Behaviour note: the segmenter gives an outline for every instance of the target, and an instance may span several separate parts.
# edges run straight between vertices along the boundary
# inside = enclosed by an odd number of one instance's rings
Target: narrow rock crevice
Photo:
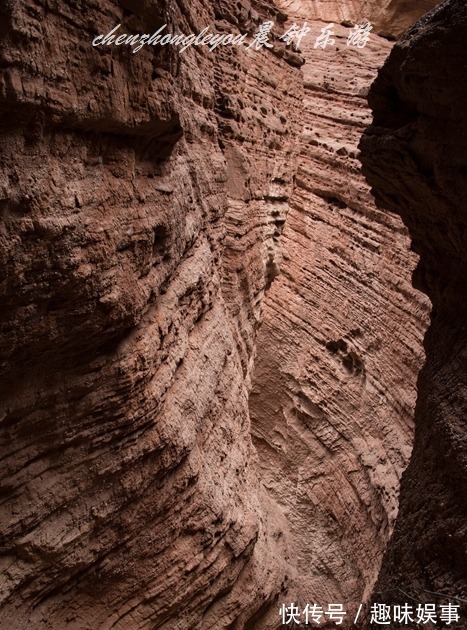
[[[341,603],[352,612],[372,595],[398,603],[399,588],[413,597],[434,592],[462,600],[465,558],[459,551],[465,540],[465,242],[464,83],[458,79],[467,15],[462,2],[451,0],[415,26],[394,48],[391,42],[435,2],[299,0],[184,1],[108,0],[83,4],[38,0],[0,6],[0,353],[0,628],[71,630],[278,630],[280,604]],[[144,47],[134,55],[128,46],[91,46],[94,38],[121,23],[123,33],[151,33],[166,23],[168,32],[198,33],[208,26],[212,32],[253,33],[268,19],[274,22],[273,48],[221,46],[211,53],[206,48]],[[298,52],[278,38],[292,22],[308,22],[311,32]],[[375,26],[365,50],[346,45],[352,24],[370,19]],[[335,49],[314,49],[313,42],[327,20],[334,23]],[[364,172],[376,194],[377,206],[361,173],[358,143],[371,121],[367,93],[375,116],[361,143]],[[416,384],[431,306],[432,322],[425,339],[427,362]],[[413,415],[418,386],[415,443],[412,459]]]

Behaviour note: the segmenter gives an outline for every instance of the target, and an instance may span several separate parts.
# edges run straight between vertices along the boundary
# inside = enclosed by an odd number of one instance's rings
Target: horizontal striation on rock
[[[211,629],[277,626],[277,610],[267,611],[288,580],[287,524],[258,481],[248,410],[248,378],[263,294],[277,263],[277,205],[285,216],[295,168],[302,85],[298,57],[276,42],[274,50],[250,51],[227,47],[216,54],[192,48],[179,55],[173,47],[145,49],[133,55],[128,48],[92,48],[91,39],[119,23],[130,32],[145,32],[167,22],[169,31],[200,32],[203,28],[254,31],[261,20],[277,15],[273,3],[250,4],[131,1],[92,3],[84,13],[80,3],[39,2],[2,5],[0,65],[1,357],[1,536],[0,626],[16,628]],[[231,116],[223,99],[238,103]],[[263,99],[271,109],[265,114],[260,110]]]
[[[301,604],[343,602],[352,610],[369,597],[397,513],[400,476],[410,457],[417,375],[423,360],[422,338],[428,322],[429,302],[412,288],[410,274],[416,258],[409,254],[409,239],[399,217],[378,210],[361,173],[357,144],[371,116],[365,99],[370,83],[392,47],[385,39],[372,36],[365,50],[347,48],[348,27],[334,26],[335,49],[314,49],[311,35],[303,46],[305,98],[300,160],[291,205],[282,238],[283,260],[280,274],[266,297],[264,320],[258,338],[253,387],[250,399],[253,432],[266,486],[281,505],[291,525],[298,562],[298,596]],[[313,33],[319,32],[323,23],[311,23]]]
[[[50,629],[274,630],[279,626],[278,601],[342,601],[352,605],[367,597],[395,517],[400,474],[410,455],[415,378],[422,359],[421,342],[429,305],[409,284],[408,237],[398,218],[375,209],[358,165],[357,139],[370,120],[364,99],[376,70],[391,49],[387,41],[373,37],[366,51],[350,51],[344,44],[349,29],[337,25],[338,51],[293,50],[273,36],[273,49],[221,47],[214,52],[195,47],[179,54],[174,46],[146,48],[133,55],[129,47],[91,47],[93,38],[120,23],[128,33],[152,32],[167,23],[168,30],[197,33],[207,26],[219,32],[255,32],[263,20],[273,20],[278,31],[286,27],[286,10],[301,19],[356,20],[371,10],[379,31],[394,36],[424,3],[400,12],[400,3],[311,3],[304,15],[302,3],[258,1],[108,0],[86,4],[39,0],[32,3],[10,2],[0,5],[0,85],[0,464],[0,627]],[[265,322],[257,338],[268,290]],[[252,446],[249,405],[254,417]],[[250,394],[256,352],[255,385]],[[312,21],[316,33],[324,24]]]
[[[370,20],[379,35],[393,39],[399,36],[421,16],[440,3],[440,0],[419,0],[410,3],[405,0],[280,0],[280,6],[288,14],[304,19],[319,20],[331,22],[338,22],[365,23]]]

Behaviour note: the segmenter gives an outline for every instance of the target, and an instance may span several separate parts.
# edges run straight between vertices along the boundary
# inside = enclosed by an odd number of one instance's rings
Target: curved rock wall
[[[152,32],[165,22],[169,31],[198,32],[204,29],[253,32],[262,20],[277,17],[273,4],[227,3],[130,1],[91,3],[85,12],[79,3],[41,2],[2,4],[0,92],[1,328],[1,552],[0,627],[26,628],[133,629],[243,628],[259,609],[267,625],[267,606],[287,581],[288,554],[283,542],[286,524],[259,485],[251,442],[248,408],[249,368],[262,297],[276,263],[276,243],[287,205],[294,171],[302,85],[295,57],[278,44],[274,50],[257,51],[226,47],[215,53],[193,48],[179,54],[174,47],[146,48],[133,55],[127,47],[91,47],[92,38],[119,23],[130,33]]]
[[[298,563],[298,596],[302,604],[342,602],[355,612],[360,602],[369,598],[397,512],[400,477],[410,458],[417,375],[423,360],[422,338],[428,324],[429,302],[411,287],[411,273],[417,258],[409,253],[409,239],[399,217],[378,210],[361,173],[357,145],[370,116],[366,100],[367,90],[392,47],[386,40],[373,35],[364,50],[346,47],[349,28],[334,26],[335,48],[315,49],[312,34],[304,42],[304,124],[296,185],[283,235],[283,261],[280,274],[266,297],[264,322],[258,338],[253,388],[250,400],[255,445],[259,451],[264,480],[290,521]],[[313,36],[320,32],[323,22],[310,23]]]
[[[368,116],[363,99],[376,69],[389,51],[389,43],[375,38],[365,54],[345,50],[346,27],[338,27],[339,52],[306,50],[304,117],[302,57],[276,40],[273,49],[261,51],[224,47],[213,53],[193,48],[179,54],[173,47],[144,49],[133,55],[128,48],[91,48],[92,39],[120,22],[129,33],[152,32],[166,22],[169,30],[252,32],[268,18],[281,30],[286,15],[271,2],[115,0],[87,4],[38,0],[34,3],[8,2],[0,6],[0,250],[1,286],[0,445],[1,538],[0,627],[27,628],[209,630],[278,628],[278,600],[355,602],[367,595],[396,512],[399,475],[409,456],[415,375],[421,362],[420,340],[429,305],[409,287],[405,232],[397,219],[376,209],[358,171],[356,143]],[[252,446],[248,402],[256,346],[259,362],[250,403],[255,416],[254,436],[259,455]],[[263,315],[265,291],[273,284],[258,344],[255,336]],[[326,13],[322,4],[316,17],[338,21],[340,13]],[[284,239],[283,277],[275,284]]]
[[[375,600],[402,603],[409,598],[417,602],[461,605],[460,620],[449,627],[465,628],[467,592],[466,587],[467,563],[467,451],[466,428],[467,406],[467,269],[466,240],[467,229],[466,146],[467,129],[465,69],[467,65],[465,34],[467,27],[467,8],[464,2],[449,0],[412,28],[394,49],[371,89],[369,100],[373,111],[373,122],[362,140],[362,160],[366,177],[372,186],[379,205],[399,214],[410,230],[413,248],[421,257],[414,277],[415,285],[428,294],[433,303],[432,322],[425,339],[426,364],[419,378],[415,439],[412,460],[402,480],[400,511],[376,589]]]

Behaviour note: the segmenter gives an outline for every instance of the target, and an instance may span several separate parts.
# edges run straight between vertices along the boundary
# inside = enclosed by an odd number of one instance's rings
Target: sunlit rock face
[[[466,244],[467,222],[466,147],[467,130],[465,69],[467,65],[465,34],[467,27],[467,8],[464,2],[450,0],[415,25],[396,46],[371,89],[369,99],[374,119],[361,142],[364,172],[373,188],[379,205],[399,214],[409,228],[414,250],[421,256],[413,283],[429,296],[433,304],[432,321],[425,340],[426,364],[420,375],[415,420],[416,426],[413,456],[402,481],[400,510],[394,534],[385,557],[375,596],[376,601],[403,602],[406,592],[415,601],[460,604],[460,622],[451,622],[450,627],[466,628],[467,465],[466,418],[467,408],[467,267]]]
[[[370,20],[379,34],[391,38],[399,36],[421,16],[439,4],[439,0],[418,0],[414,2],[403,0],[280,0],[280,5],[287,14],[315,20],[334,22],[348,21],[359,24]]]
[[[372,119],[366,100],[368,89],[392,47],[389,41],[373,34],[365,48],[346,46],[351,29],[337,24],[338,18],[362,15],[355,5],[338,3],[348,13],[332,13],[331,2],[323,18],[334,21],[335,47],[324,49],[313,47],[324,22],[307,21],[311,31],[303,41],[305,95],[299,166],[288,216],[282,238],[283,260],[280,273],[266,298],[264,322],[258,338],[254,381],[250,401],[254,441],[259,453],[265,483],[284,511],[290,523],[298,567],[298,595],[300,602],[345,602],[351,611],[370,595],[397,514],[400,477],[410,459],[417,375],[424,358],[422,342],[429,318],[429,300],[411,287],[411,274],[418,258],[409,252],[410,239],[398,216],[377,209],[360,169],[358,145],[362,132]],[[291,20],[302,21],[310,4],[303,3]]]
[[[203,29],[254,32],[261,21],[277,17],[273,3],[241,3],[122,1],[81,4],[43,0],[35,3],[8,3],[1,6],[0,122],[1,300],[1,531],[0,628],[153,629],[227,628],[268,627],[268,608],[287,584],[291,568],[285,544],[287,525],[259,483],[250,435],[248,392],[255,331],[261,318],[261,299],[275,272],[278,243],[295,172],[303,86],[297,56],[279,47],[260,51],[225,46],[214,53],[194,48],[179,54],[174,47],[146,48],[133,55],[129,47],[91,47],[92,39],[121,23],[123,32],[152,33],[165,23],[169,31],[199,32]]]

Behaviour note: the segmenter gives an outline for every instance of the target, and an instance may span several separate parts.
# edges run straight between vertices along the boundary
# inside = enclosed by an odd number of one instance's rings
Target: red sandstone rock
[[[239,6],[151,2],[92,2],[84,12],[80,4],[42,2],[3,6],[0,84],[1,138],[0,142],[2,395],[1,412],[1,628],[91,628],[244,628],[259,609],[266,628],[268,606],[287,581],[288,559],[284,536],[287,526],[258,481],[249,425],[248,384],[261,299],[276,264],[277,195],[284,215],[294,175],[302,84],[298,69],[270,50],[250,51],[227,47],[213,54],[205,50],[145,49],[133,55],[128,48],[91,47],[92,38],[121,22],[129,32],[141,33],[165,23],[189,33],[204,28],[254,31],[261,20],[275,15],[274,5],[264,2],[254,17],[248,1]]]
[[[399,36],[421,16],[438,4],[438,0],[419,0],[409,3],[403,0],[280,0],[279,4],[288,15],[299,16],[304,19],[319,20],[327,22],[345,22],[362,24],[370,21],[374,26],[375,32],[391,39]]]
[[[266,485],[283,509],[292,527],[293,543],[298,559],[298,595],[301,604],[341,602],[355,615],[359,604],[369,597],[397,513],[400,476],[409,460],[413,435],[412,417],[416,394],[416,379],[423,360],[422,337],[428,323],[428,301],[411,287],[411,274],[416,258],[408,255],[409,240],[399,217],[377,210],[360,170],[357,147],[363,128],[371,120],[365,94],[392,46],[374,34],[363,50],[346,46],[349,28],[334,25],[335,48],[314,49],[314,40],[324,23],[311,22],[312,32],[303,45],[305,97],[301,150],[294,192],[282,239],[283,259],[281,273],[266,296],[264,322],[258,337],[253,389],[250,398],[253,432]]]
[[[381,41],[370,48],[371,64],[360,56],[355,85],[349,87],[342,71],[333,87],[329,69],[343,66],[338,56],[305,66],[307,111],[303,111],[302,57],[275,39],[273,50],[255,51],[226,47],[209,54],[206,50],[144,49],[134,56],[127,48],[91,47],[92,38],[121,22],[130,33],[153,31],[166,22],[172,31],[199,32],[203,27],[253,33],[262,20],[273,19],[280,30],[286,15],[271,2],[203,2],[128,0],[81,4],[39,0],[35,3],[13,2],[0,6],[2,40],[0,48],[1,372],[0,443],[1,537],[0,628],[218,630],[278,628],[278,600],[330,596],[354,602],[369,588],[395,513],[398,477],[408,455],[414,377],[420,357],[419,339],[427,306],[408,306],[419,299],[408,286],[401,224],[374,209],[356,166],[356,139],[367,118],[362,97],[389,46]],[[274,408],[281,405],[286,423],[258,454],[252,446],[248,404],[255,351],[260,359],[256,380],[265,404],[255,426],[256,442],[280,419]],[[281,237],[295,180],[293,207],[285,236],[284,282],[273,287],[258,345],[255,335],[262,320],[265,293],[280,270]],[[316,515],[315,505],[325,506],[317,521],[292,513],[291,504]],[[277,443],[286,457],[264,461]],[[381,321],[371,323],[370,305],[378,304]],[[299,333],[284,335],[281,322],[291,322]],[[270,472],[276,463],[289,469],[280,477]],[[316,399],[319,377],[325,404]],[[327,115],[315,115],[325,99]],[[369,545],[375,560],[362,553]]]

